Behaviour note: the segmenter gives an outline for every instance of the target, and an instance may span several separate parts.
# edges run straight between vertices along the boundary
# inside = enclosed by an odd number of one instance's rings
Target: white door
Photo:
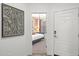
[[[78,9],[69,9],[71,10],[66,10],[58,12],[55,13],[55,27],[56,33],[55,42],[55,46],[54,53],[57,55],[66,56],[70,56],[74,55],[72,56],[76,55],[74,56],[78,55]]]

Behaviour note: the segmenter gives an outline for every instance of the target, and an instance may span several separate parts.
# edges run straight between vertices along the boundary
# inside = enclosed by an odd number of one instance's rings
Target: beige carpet
[[[32,55],[35,56],[45,56],[47,52],[46,49],[46,43],[45,39],[42,39],[41,41],[33,45],[32,46]]]

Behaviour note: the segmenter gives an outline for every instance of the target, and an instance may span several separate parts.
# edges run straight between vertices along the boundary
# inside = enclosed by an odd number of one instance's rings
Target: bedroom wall
[[[24,20],[25,24],[24,22],[25,29],[24,27],[25,32],[24,30],[24,35],[20,36],[9,37],[3,38],[1,36],[1,16],[0,19],[0,56],[5,56],[3,55],[8,56],[20,56],[31,55],[32,54],[32,50],[30,49],[32,49],[32,45],[31,34],[31,24],[30,26],[31,21],[29,19],[29,15],[28,17],[29,13],[29,9],[27,5],[27,4],[18,3],[20,4],[16,3],[7,3],[7,4],[17,8],[23,10],[25,15],[24,16]],[[1,3],[0,5],[0,17],[1,15]]]

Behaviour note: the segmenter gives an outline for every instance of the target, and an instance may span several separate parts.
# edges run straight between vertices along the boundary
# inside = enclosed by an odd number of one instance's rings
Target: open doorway
[[[32,16],[32,54],[33,56],[36,55],[44,56],[47,55],[46,41],[45,37],[46,31],[46,14],[44,13],[33,13]]]

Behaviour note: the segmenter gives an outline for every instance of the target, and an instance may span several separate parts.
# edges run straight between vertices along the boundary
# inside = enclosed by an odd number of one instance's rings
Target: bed
[[[40,41],[42,40],[40,39],[44,39],[44,34],[40,34],[36,33],[37,34],[32,35],[32,44],[34,44]]]

